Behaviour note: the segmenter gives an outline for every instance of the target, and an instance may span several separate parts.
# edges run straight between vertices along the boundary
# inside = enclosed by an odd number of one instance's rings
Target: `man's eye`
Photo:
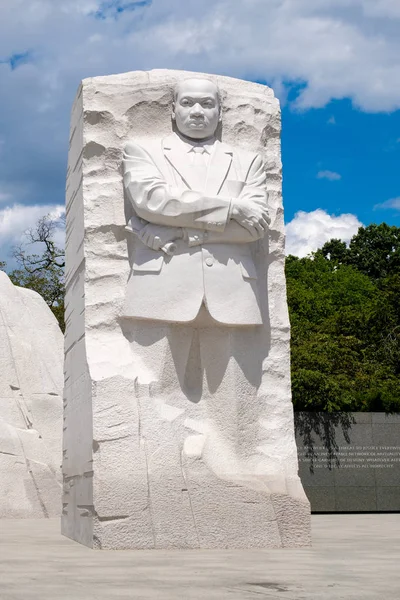
[[[213,103],[209,101],[208,101],[204,103],[203,102],[203,106],[207,108],[211,108],[213,107]]]
[[[182,100],[181,103],[182,106],[189,106],[190,103],[189,100]]]

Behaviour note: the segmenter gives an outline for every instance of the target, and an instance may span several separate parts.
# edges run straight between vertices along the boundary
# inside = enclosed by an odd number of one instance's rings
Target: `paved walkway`
[[[0,520],[0,600],[201,600],[395,600],[400,600],[400,514],[378,515],[313,515],[313,548],[290,550],[210,551],[94,551],[81,546],[60,535],[58,520]]]

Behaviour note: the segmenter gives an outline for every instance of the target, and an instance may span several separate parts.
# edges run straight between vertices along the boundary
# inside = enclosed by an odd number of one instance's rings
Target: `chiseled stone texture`
[[[63,335],[54,316],[42,298],[36,292],[14,286],[6,274],[0,270],[0,518],[28,518],[53,517],[61,514],[61,467],[63,360]]]
[[[281,191],[280,106],[269,87],[224,77],[213,77],[224,94],[222,142],[260,153],[266,164],[271,222],[269,236],[256,247],[264,324],[249,345],[263,376],[255,395],[232,360],[232,386],[229,382],[220,409],[200,396],[187,401],[176,385],[168,327],[121,318],[135,240],[127,231],[121,166],[123,149],[129,139],[164,137],[171,132],[172,89],[179,79],[200,75],[176,71],[159,70],[148,72],[136,72],[84,80],[79,90],[72,111],[67,190],[67,269],[64,443],[64,489],[62,533],[88,546],[99,548],[229,548],[308,546],[310,542],[310,508],[299,479],[290,386],[289,344],[290,336],[284,273],[284,227]],[[243,423],[236,436],[242,459],[240,468],[229,460],[229,448],[213,445],[212,422],[223,428],[226,421],[228,439],[236,418]],[[162,377],[155,381],[151,375],[151,362],[164,362]],[[189,359],[195,376],[197,357],[190,355]],[[135,351],[133,340],[142,340],[140,354]],[[205,405],[215,414],[211,422]]]

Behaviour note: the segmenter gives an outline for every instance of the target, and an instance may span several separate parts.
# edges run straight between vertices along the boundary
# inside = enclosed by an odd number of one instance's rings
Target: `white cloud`
[[[164,66],[223,72],[227,74],[306,84],[297,103],[303,107],[322,106],[332,98],[352,97],[356,104],[367,110],[391,110],[400,107],[400,42],[398,34],[400,7],[398,0],[240,0],[206,0],[196,3],[179,0],[159,0],[142,7],[139,1],[137,10],[127,10],[115,17],[116,5],[112,11],[110,2],[65,0],[61,3],[48,0],[2,0],[0,56],[6,57],[28,49],[35,50],[40,64],[38,88],[49,74],[58,74],[59,85],[77,83],[80,77],[119,71]],[[97,19],[92,15],[100,12],[107,18]],[[103,46],[93,45],[93,40],[102,40]],[[121,5],[135,5],[135,2],[113,3]],[[107,3],[110,8],[101,10]]]
[[[317,173],[317,178],[322,179],[326,179],[330,181],[337,181],[341,179],[341,175],[339,173],[328,170],[322,170]]]
[[[374,210],[385,209],[392,209],[398,211],[400,211],[400,197],[390,199],[382,203],[377,204],[374,206]]]
[[[95,13],[108,3],[97,0],[34,0],[2,0],[0,12],[0,62],[0,76],[2,84],[2,105],[0,115],[0,129],[7,151],[0,167],[0,178],[19,179],[34,175],[30,182],[35,193],[35,186],[40,178],[40,193],[55,194],[53,171],[56,167],[61,178],[67,145],[69,115],[74,94],[81,78],[139,69],[177,68],[219,73],[245,78],[271,82],[284,101],[288,88],[299,87],[299,95],[296,102],[297,108],[321,107],[334,98],[350,97],[357,106],[369,111],[390,111],[400,107],[400,14],[398,1],[354,0],[205,0],[196,3],[179,0],[157,0],[145,7],[139,1],[137,10],[114,13],[108,18],[94,18]],[[16,61],[14,71],[10,66],[11,57],[26,54],[26,61]],[[53,175],[49,178],[43,175],[44,165]],[[32,198],[31,188],[23,198]],[[135,4],[121,1],[118,6]],[[28,167],[41,165],[41,170]]]
[[[333,238],[340,239],[348,243],[357,232],[359,227],[363,225],[354,214],[342,214],[337,216],[331,215],[321,209],[310,212],[300,211],[295,214],[294,219],[286,225],[286,255],[291,254],[300,257],[304,257],[322,247],[324,243]]]
[[[42,217],[48,214],[55,220],[61,217],[65,209],[62,205],[37,205],[25,206],[18,204],[13,205],[0,210],[0,261],[6,261],[9,266],[15,266],[12,258],[10,254],[10,250],[14,245],[18,245],[24,238],[24,232],[29,229],[34,227],[38,220]],[[56,231],[55,240],[60,247],[64,247],[64,233],[61,229]]]
[[[98,0],[1,0],[0,17],[0,69],[1,91],[0,127],[1,140],[0,181],[1,194],[10,194],[17,204],[59,204],[63,202],[70,109],[79,81],[83,78],[139,69],[174,68],[223,74],[241,78],[271,82],[284,102],[289,90],[298,89],[295,109],[325,106],[331,99],[350,98],[355,106],[367,111],[392,111],[400,108],[400,4],[398,0],[239,0],[203,0],[199,2],[176,0],[155,0],[151,3],[138,2],[135,11],[132,2],[105,2]],[[124,5],[130,5],[129,10],[117,12]],[[11,198],[2,196],[3,204]]]

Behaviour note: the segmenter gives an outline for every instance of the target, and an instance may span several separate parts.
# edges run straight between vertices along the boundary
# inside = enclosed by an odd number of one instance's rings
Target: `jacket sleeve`
[[[190,247],[205,244],[221,244],[225,243],[244,244],[253,242],[263,237],[256,230],[252,233],[235,221],[231,220],[225,228],[223,232],[207,231],[201,231],[184,228],[184,237]]]
[[[254,242],[262,237],[255,229],[253,233],[233,220],[230,220],[223,232],[214,231],[204,232],[198,232],[187,229],[185,236],[188,241],[189,246],[193,246],[206,243],[231,243],[242,244]],[[268,195],[266,187],[266,177],[264,163],[259,155],[255,155],[251,162],[245,177],[245,183],[239,195],[240,200],[250,202],[256,200],[265,204],[267,210],[267,205]]]
[[[265,167],[264,163],[260,155],[256,154],[249,167],[246,177],[245,184],[239,196],[241,200],[256,201],[264,203],[266,210],[267,208],[268,194],[267,192]]]
[[[229,219],[231,198],[222,197],[207,197],[197,191],[187,190],[182,193],[168,185],[149,154],[137,144],[128,143],[125,149],[123,159],[124,187],[129,200],[132,204],[137,215],[148,222],[160,225],[180,227],[187,227],[196,229],[223,232]]]

